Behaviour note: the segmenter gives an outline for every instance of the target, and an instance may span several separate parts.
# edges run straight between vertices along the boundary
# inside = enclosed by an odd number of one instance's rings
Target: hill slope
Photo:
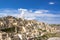
[[[40,40],[40,37],[44,38],[44,39],[47,39],[45,37],[47,37],[48,38],[50,36],[50,34],[53,34],[56,33],[56,29],[54,27],[52,27],[47,24],[43,22],[39,22],[35,20],[26,20],[21,18],[16,18],[17,17],[7,16],[7,17],[2,17],[2,18],[0,18],[0,31],[5,32],[8,34],[9,37],[12,38],[9,36],[9,33],[13,34],[13,37],[14,35],[19,34],[21,37],[20,38],[21,38],[21,40],[25,40],[25,39],[28,40],[28,39],[31,39],[32,40],[31,38],[33,38],[34,39],[36,37],[36,39],[38,38],[38,40]],[[3,34],[2,34],[3,35]],[[39,38],[38,38],[39,37]],[[42,40],[43,40],[43,39]]]

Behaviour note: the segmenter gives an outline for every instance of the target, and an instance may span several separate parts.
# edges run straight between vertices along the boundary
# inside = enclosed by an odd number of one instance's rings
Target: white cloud
[[[50,11],[47,10],[37,10],[33,13],[45,13],[46,11],[46,13]]]
[[[18,12],[19,14],[18,10],[12,9],[0,9],[0,17],[5,16],[16,16],[17,18]]]
[[[23,17],[26,12],[28,12],[28,10],[27,9],[23,9],[22,8],[18,9],[18,10],[20,14],[20,15],[17,16],[22,17]]]
[[[0,9],[0,18],[1,16],[5,16],[12,15],[10,16],[20,17],[30,20],[36,20],[49,23],[60,23],[60,20],[59,22],[60,18],[60,15],[58,14],[54,14],[50,12],[52,11],[46,10],[36,10],[34,11],[30,9],[31,10],[25,9],[19,8],[21,9],[14,10],[16,9]]]
[[[42,22],[47,22],[47,23],[56,23],[57,24],[60,23],[60,21],[59,21],[60,19],[59,18],[60,18],[60,15],[59,14],[53,14],[53,13],[50,13],[51,11],[48,10],[35,10],[35,11],[31,10],[31,13],[30,10],[27,9],[26,11],[22,10],[24,12],[24,15],[23,16],[25,19],[31,20],[34,19],[34,20],[42,21]],[[58,17],[56,18],[56,17]],[[58,18],[58,19],[57,18]],[[56,20],[57,19],[57,20]]]
[[[53,2],[49,2],[49,4],[56,4]]]

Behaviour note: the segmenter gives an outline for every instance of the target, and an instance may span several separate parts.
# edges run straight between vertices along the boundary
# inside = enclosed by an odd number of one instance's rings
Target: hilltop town
[[[7,16],[5,17],[0,17],[0,40],[46,40],[50,37],[53,37],[56,33],[56,28],[52,27],[48,24],[43,22],[41,22],[34,20],[27,20],[22,18],[18,18],[11,16]]]

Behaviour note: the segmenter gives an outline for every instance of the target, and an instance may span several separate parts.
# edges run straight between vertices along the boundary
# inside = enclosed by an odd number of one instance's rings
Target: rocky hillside
[[[26,20],[26,19],[22,19],[22,18],[16,18],[17,17],[7,16],[7,17],[2,17],[0,18],[0,40],[2,39],[6,39],[6,40],[43,40],[44,39],[44,40],[47,39],[48,37],[53,36],[51,34],[55,34],[56,33],[56,28],[49,26],[49,25],[43,22],[39,22],[35,20]],[[15,38],[16,37],[16,39]],[[5,37],[4,36],[5,36]],[[7,37],[6,37],[7,36]],[[6,39],[7,38],[7,39]]]

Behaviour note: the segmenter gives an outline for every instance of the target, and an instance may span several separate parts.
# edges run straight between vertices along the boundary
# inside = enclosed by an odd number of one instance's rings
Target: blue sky
[[[31,19],[36,20],[43,22],[56,24],[60,24],[60,0],[0,0],[0,17],[3,16],[11,15],[12,16],[20,17],[24,16],[24,18],[30,20],[28,19],[33,20]]]

